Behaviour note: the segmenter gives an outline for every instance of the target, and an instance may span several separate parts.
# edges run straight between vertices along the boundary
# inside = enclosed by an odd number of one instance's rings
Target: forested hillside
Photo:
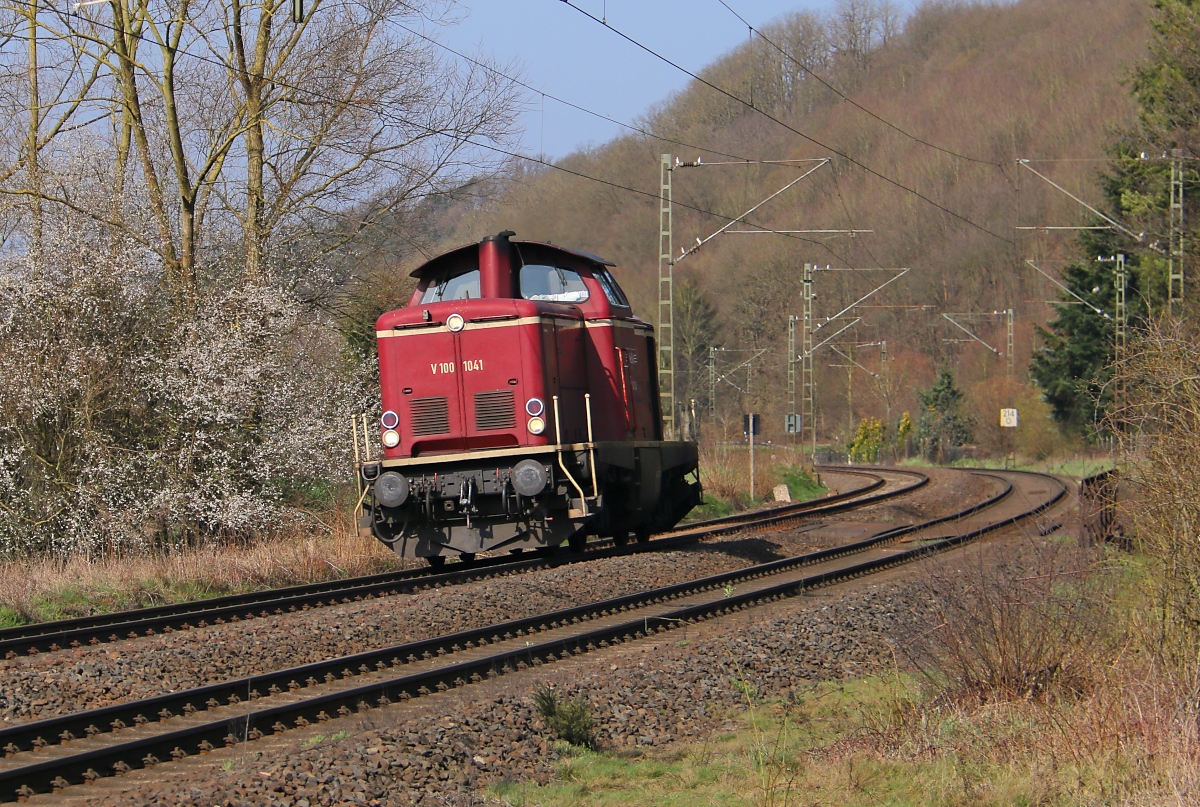
[[[433,229],[448,243],[468,242],[499,229],[592,251],[620,263],[618,274],[645,320],[656,319],[659,154],[670,153],[689,163],[829,158],[828,164],[746,219],[756,227],[783,230],[871,230],[864,234],[723,234],[676,266],[679,397],[708,406],[708,346],[721,346],[720,375],[763,348],[749,383],[743,368],[718,387],[716,406],[723,433],[740,433],[740,411],[765,412],[768,438],[780,440],[786,403],[787,316],[799,314],[802,264],[861,269],[912,267],[912,271],[855,310],[862,322],[833,341],[861,367],[825,347],[816,356],[818,432],[821,441],[845,441],[862,417],[896,418],[918,406],[914,390],[931,385],[938,367],[952,369],[978,427],[974,438],[984,449],[1001,447],[995,409],[1017,404],[1040,428],[1021,431],[1030,453],[1049,450],[1048,409],[1026,379],[1037,326],[1052,318],[1057,289],[1025,262],[1027,258],[1054,275],[1077,250],[1075,232],[1017,227],[1089,225],[1085,209],[1015,162],[1020,159],[1084,200],[1098,204],[1107,143],[1136,119],[1126,81],[1146,50],[1148,7],[1139,0],[1024,0],[1013,3],[926,2],[904,21],[889,20],[881,3],[845,3],[827,18],[797,12],[704,70],[699,81],[647,113],[636,132],[559,162],[568,171],[519,167],[487,198],[474,186],[443,211]],[[813,167],[813,163],[684,167],[674,170],[676,252],[691,245]],[[893,275],[886,272],[818,272],[815,283],[817,322],[838,312]],[[1005,318],[991,312],[1015,309],[1015,380],[1006,382],[1006,361],[944,319],[942,314],[986,313],[973,320],[957,318],[1000,353],[1005,350]],[[887,341],[890,362],[883,373],[878,347],[852,346]],[[621,58],[620,41],[614,37],[612,59]]]

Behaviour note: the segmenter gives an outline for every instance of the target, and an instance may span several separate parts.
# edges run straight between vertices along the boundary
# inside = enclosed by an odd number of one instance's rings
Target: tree
[[[292,501],[329,490],[349,472],[347,417],[376,403],[363,353],[350,349],[324,304],[342,269],[358,270],[358,252],[376,224],[398,221],[425,196],[492,170],[481,148],[514,132],[515,85],[483,66],[464,68],[441,58],[432,38],[417,32],[447,22],[450,0],[314,1],[303,24],[286,23],[288,4],[277,1],[114,0],[102,5],[0,0],[0,45],[21,37],[22,48],[0,48],[0,242],[0,553],[107,553],[264,535],[312,515]]]
[[[1193,158],[1200,155],[1200,55],[1194,45],[1200,38],[1200,4],[1192,0],[1155,0],[1152,24],[1151,59],[1137,70],[1131,87],[1138,106],[1139,126],[1123,132],[1109,145],[1110,162],[1101,182],[1108,212],[1141,239],[1115,230],[1087,233],[1078,240],[1082,259],[1064,272],[1064,282],[1075,294],[1106,313],[1100,316],[1072,295],[1062,293],[1056,316],[1047,329],[1038,328],[1042,343],[1032,358],[1031,373],[1052,406],[1055,419],[1071,432],[1095,436],[1110,413],[1113,401],[1110,385],[1115,357],[1114,322],[1116,293],[1112,263],[1098,263],[1096,259],[1126,253],[1129,278],[1126,293],[1128,323],[1132,333],[1142,332],[1149,318],[1166,310],[1167,292],[1171,160],[1160,158],[1178,147]],[[1191,162],[1184,162],[1185,241],[1195,243],[1197,172]]]
[[[1115,263],[1096,260],[1114,245],[1112,235],[1106,234],[1100,237],[1084,236],[1081,241],[1091,258],[1068,266],[1063,277],[1065,285],[1090,305],[1082,305],[1077,298],[1063,294],[1063,302],[1055,305],[1057,316],[1044,328],[1037,328],[1042,344],[1034,352],[1030,372],[1052,408],[1054,418],[1069,432],[1089,436],[1097,434],[1112,403],[1111,378],[1115,347],[1115,312],[1116,306]],[[1134,322],[1145,315],[1145,307],[1139,289],[1137,256],[1127,257],[1127,307]]]
[[[482,64],[463,66],[442,59],[431,38],[416,30],[446,22],[451,0],[313,2],[302,24],[285,23],[291,5],[277,0],[153,3],[143,0],[56,7],[3,0],[57,55],[54,99],[39,102],[36,83],[27,92],[30,107],[54,110],[48,125],[29,112],[24,144],[0,170],[0,193],[29,200],[37,216],[49,205],[73,209],[140,241],[160,256],[165,282],[179,305],[193,299],[207,266],[237,238],[244,277],[258,283],[271,275],[270,255],[286,256],[289,245],[305,240],[304,253],[319,255],[353,240],[391,211],[495,162],[482,147],[506,139],[513,130],[518,96],[515,85]],[[41,154],[78,148],[82,140],[111,154],[107,172],[114,203],[92,209],[70,196]],[[27,58],[4,54],[9,69],[41,73],[31,41]]]
[[[954,448],[966,444],[971,438],[973,422],[971,418],[962,414],[960,410],[964,395],[956,386],[952,373],[946,369],[940,369],[934,383],[930,388],[918,390],[917,395],[921,405],[921,414],[917,422],[916,435],[925,459],[943,462],[950,458]]]

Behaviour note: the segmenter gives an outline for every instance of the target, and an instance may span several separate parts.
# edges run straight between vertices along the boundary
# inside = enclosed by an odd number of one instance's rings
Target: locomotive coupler
[[[471,514],[476,511],[474,504],[474,498],[477,490],[475,480],[472,475],[461,483],[460,488],[459,504],[461,509],[465,514],[467,527],[470,528],[471,524]]]

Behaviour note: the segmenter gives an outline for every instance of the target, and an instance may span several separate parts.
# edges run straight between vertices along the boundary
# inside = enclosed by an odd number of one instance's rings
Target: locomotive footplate
[[[361,475],[369,486],[359,524],[360,533],[377,538],[403,556],[422,557],[556,546],[580,532],[599,505],[591,491],[587,452],[568,451],[488,452],[488,458],[438,456],[436,466],[413,461],[364,464]]]
[[[697,467],[696,445],[683,442],[633,441],[551,446],[542,449],[504,450],[368,463],[360,467],[366,487],[359,533],[376,538],[406,557],[432,557],[488,551],[553,547],[589,534],[622,537],[632,533],[642,538],[674,526],[700,499],[700,484],[694,477]]]

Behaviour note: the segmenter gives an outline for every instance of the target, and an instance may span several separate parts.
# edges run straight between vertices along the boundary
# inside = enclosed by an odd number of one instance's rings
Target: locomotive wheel
[[[445,556],[431,556],[426,559],[432,568],[440,568],[444,566],[446,560]]]
[[[571,551],[579,553],[583,552],[586,546],[587,540],[587,535],[582,530],[568,539],[568,545]]]

